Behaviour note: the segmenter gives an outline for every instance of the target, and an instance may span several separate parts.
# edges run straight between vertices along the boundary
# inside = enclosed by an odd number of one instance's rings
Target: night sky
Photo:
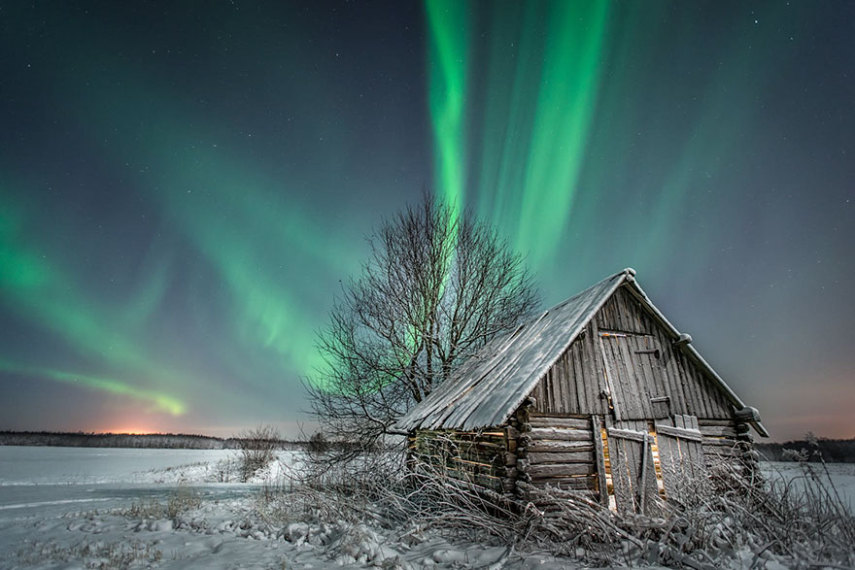
[[[527,257],[548,306],[629,265],[651,298],[746,402],[758,407],[775,440],[797,437],[809,430],[827,437],[855,437],[855,305],[850,287],[855,277],[855,2],[796,2],[427,2],[0,2],[0,429],[187,432],[226,435],[263,423],[274,423],[289,435],[309,425],[302,379],[319,363],[314,341],[342,284],[358,270],[368,251],[365,238],[379,222],[428,191],[474,211]]]

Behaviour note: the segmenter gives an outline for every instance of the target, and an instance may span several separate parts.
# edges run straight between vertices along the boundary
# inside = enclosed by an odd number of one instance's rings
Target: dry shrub
[[[154,499],[147,501],[136,501],[128,508],[119,513],[132,519],[168,519],[176,521],[179,516],[189,511],[199,508],[202,504],[202,499],[197,490],[182,481],[169,495],[165,505]]]
[[[237,436],[237,443],[240,454],[241,479],[245,482],[259,470],[270,464],[276,457],[275,452],[281,442],[279,433],[275,427],[268,425],[263,425],[244,432]]]
[[[309,454],[316,455],[323,455],[328,453],[331,449],[330,443],[322,432],[316,432],[309,438],[306,449]]]
[[[187,485],[182,483],[178,487],[175,491],[171,493],[168,499],[166,507],[166,514],[167,518],[174,520],[180,515],[186,512],[199,508],[202,504],[202,499],[197,490]]]

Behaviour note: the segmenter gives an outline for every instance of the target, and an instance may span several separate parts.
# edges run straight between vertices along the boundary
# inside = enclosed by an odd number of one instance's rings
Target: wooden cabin
[[[504,494],[526,497],[526,489],[549,486],[587,496],[623,512],[649,512],[658,498],[686,501],[706,484],[717,469],[746,470],[756,456],[751,447],[750,429],[768,437],[756,409],[747,407],[691,344],[691,336],[679,332],[652,303],[636,281],[634,270],[626,268],[547,311],[506,336],[494,339],[397,423],[410,434],[410,460],[432,464],[444,474]]]

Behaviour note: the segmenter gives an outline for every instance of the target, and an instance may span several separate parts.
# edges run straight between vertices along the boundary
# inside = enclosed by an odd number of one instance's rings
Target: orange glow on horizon
[[[160,433],[143,427],[136,426],[138,427],[122,427],[105,429],[101,429],[96,432],[105,434],[109,433],[114,434],[143,435],[147,435]]]

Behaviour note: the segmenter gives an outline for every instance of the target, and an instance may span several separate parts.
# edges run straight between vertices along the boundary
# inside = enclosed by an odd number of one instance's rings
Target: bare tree
[[[540,300],[521,256],[513,252],[495,231],[466,212],[459,217],[449,208],[426,195],[418,206],[410,207],[386,222],[369,239],[371,254],[358,277],[348,282],[331,314],[329,326],[319,334],[319,346],[327,365],[307,381],[311,407],[331,443],[346,455],[354,456],[366,449],[375,449],[385,434],[393,433],[395,421],[450,375],[454,367],[493,337],[511,330],[534,311]]]

